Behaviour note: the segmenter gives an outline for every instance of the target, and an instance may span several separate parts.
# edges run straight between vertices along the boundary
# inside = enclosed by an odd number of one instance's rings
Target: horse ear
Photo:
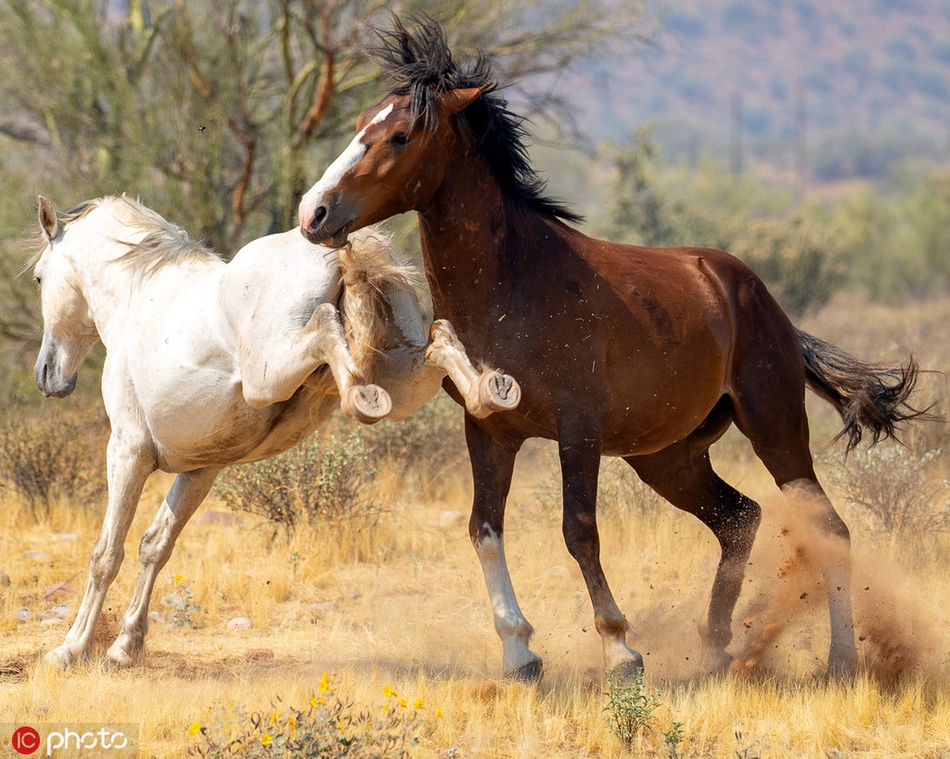
[[[48,242],[53,239],[60,233],[60,227],[57,214],[51,202],[43,196],[38,196],[38,217],[40,225]]]
[[[465,88],[461,88],[439,93],[437,99],[439,108],[444,115],[453,115],[460,112],[472,103],[485,92],[492,88],[492,83],[481,87]]]

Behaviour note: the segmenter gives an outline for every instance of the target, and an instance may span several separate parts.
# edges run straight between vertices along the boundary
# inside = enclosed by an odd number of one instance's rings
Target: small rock
[[[148,619],[150,623],[155,623],[164,622],[165,618],[163,614],[157,611],[151,611],[148,615]]]
[[[256,648],[247,650],[244,655],[244,658],[249,661],[262,661],[276,658],[273,650],[266,648]]]
[[[23,622],[30,620],[33,616],[32,612],[25,608],[20,608],[14,613],[18,621]]]
[[[21,553],[21,558],[36,561],[46,561],[49,557],[48,553],[38,550],[28,550]]]
[[[806,635],[802,635],[797,638],[793,644],[793,648],[797,650],[811,650],[812,647],[810,638]]]
[[[39,623],[43,627],[49,627],[58,626],[63,624],[63,620],[59,618],[55,617],[52,617],[44,619]]]
[[[67,595],[73,592],[73,587],[65,582],[60,582],[45,588],[43,595],[44,598],[49,598],[55,595]]]
[[[232,630],[248,630],[253,628],[253,623],[251,619],[246,617],[237,617],[228,621],[227,625],[227,629]]]
[[[441,515],[439,521],[439,527],[444,528],[449,528],[461,524],[465,518],[464,512],[457,510],[446,510]]]
[[[70,542],[75,541],[79,539],[79,535],[75,533],[56,533],[51,536],[51,540],[55,542]]]
[[[359,599],[363,594],[359,591],[351,590],[345,592],[344,597],[351,600]]]
[[[68,616],[70,612],[69,606],[63,604],[54,606],[50,612],[51,615],[62,619]]]
[[[323,612],[336,610],[340,607],[336,601],[328,601],[309,605],[308,610],[315,613],[323,613]]]

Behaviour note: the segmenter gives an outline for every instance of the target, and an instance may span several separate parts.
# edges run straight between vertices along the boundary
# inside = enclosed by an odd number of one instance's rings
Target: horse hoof
[[[44,665],[51,669],[58,671],[65,671],[71,668],[74,663],[73,659],[68,652],[59,647],[48,652],[43,658]]]
[[[826,674],[826,679],[830,681],[840,681],[847,680],[854,677],[858,670],[858,659],[856,654],[852,656],[830,657]]]
[[[344,414],[355,420],[365,424],[372,424],[389,415],[392,410],[392,401],[388,393],[382,387],[372,384],[351,387],[342,406]]]
[[[512,376],[495,371],[483,376],[480,382],[480,403],[487,413],[512,410],[519,405],[521,397],[520,385]]]
[[[720,648],[719,650],[711,650],[703,654],[701,661],[702,670],[707,674],[712,675],[717,675],[729,672],[733,663],[733,657]]]
[[[107,652],[104,661],[104,666],[110,670],[117,670],[128,669],[134,666],[137,660],[141,658],[133,656],[122,650],[115,650],[111,647]]]
[[[515,669],[505,673],[505,679],[514,682],[518,682],[528,684],[535,684],[541,681],[543,674],[543,663],[541,659],[537,658],[522,665]]]
[[[644,674],[644,667],[642,657],[638,657],[621,663],[613,667],[606,672],[606,678],[608,683],[612,683],[618,685],[631,685],[636,683]]]

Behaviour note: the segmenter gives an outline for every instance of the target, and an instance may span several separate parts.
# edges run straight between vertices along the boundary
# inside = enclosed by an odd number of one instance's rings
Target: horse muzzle
[[[325,193],[311,191],[302,198],[298,211],[301,232],[311,243],[336,248],[346,245],[350,233],[355,227],[355,215],[343,209],[335,208]]]
[[[49,351],[42,349],[34,368],[34,377],[37,387],[43,392],[46,397],[55,397],[59,398],[68,396],[74,391],[77,383],[78,371],[69,375],[63,372],[56,362],[49,359]]]

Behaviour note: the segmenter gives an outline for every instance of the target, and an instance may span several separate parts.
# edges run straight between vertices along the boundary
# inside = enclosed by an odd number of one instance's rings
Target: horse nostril
[[[328,209],[324,206],[318,206],[314,211],[313,218],[310,224],[310,231],[315,231],[319,229],[328,215]]]

